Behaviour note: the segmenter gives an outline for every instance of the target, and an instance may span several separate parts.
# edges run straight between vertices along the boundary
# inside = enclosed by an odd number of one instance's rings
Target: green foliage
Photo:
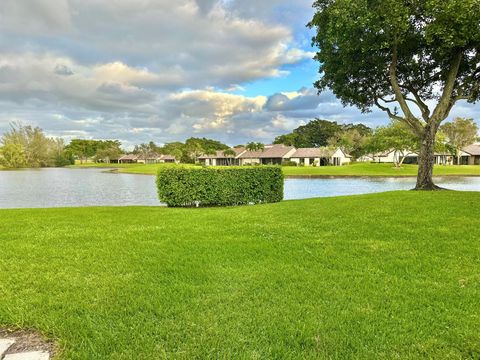
[[[458,156],[462,148],[472,144],[477,140],[478,132],[478,128],[477,124],[472,119],[456,118],[452,122],[448,122],[442,125],[440,129],[446,136],[446,142],[451,150],[453,155],[457,155]]]
[[[66,151],[67,151],[82,162],[86,161],[90,158],[94,158],[97,161],[109,163],[113,159],[118,158],[122,153],[120,140],[96,140],[74,139],[65,147]]]
[[[297,137],[298,139],[298,134],[294,132],[287,134],[285,134],[277,136],[273,142],[275,144],[282,144],[288,146],[296,146],[297,142],[298,142]]]
[[[298,148],[305,147],[316,147],[327,146],[328,140],[338,132],[342,130],[342,126],[334,122],[319,119],[315,119],[307,124],[294,129],[292,133],[278,137],[274,141],[275,144],[287,142],[285,145],[294,146]]]
[[[213,154],[217,151],[226,150],[230,148],[228,146],[218,141],[212,139],[191,137],[184,142],[186,143],[178,142],[174,142],[168,143],[163,146],[158,148],[160,153],[165,154],[173,155],[183,163],[195,163],[202,154]]]
[[[361,137],[366,137],[373,131],[368,127],[362,124],[339,124],[335,122],[319,119],[315,119],[307,124],[294,129],[292,133],[278,136],[274,141],[275,144],[283,144],[289,146],[294,146],[298,148],[307,147],[317,147],[328,146],[332,139],[342,137],[343,134],[347,132],[356,132]]]
[[[334,135],[328,142],[329,146],[334,147],[339,147],[346,153],[350,155],[355,159],[360,157],[368,152],[367,145],[370,139],[372,131],[369,127],[367,132],[362,132],[355,128],[344,130]]]
[[[62,153],[57,155],[55,159],[55,166],[58,167],[62,167],[72,165],[76,164],[75,163],[75,159],[72,153],[64,152]]]
[[[316,12],[309,25],[317,30],[312,43],[319,48],[315,58],[320,64],[319,72],[321,76],[314,86],[320,91],[331,90],[346,105],[353,105],[365,112],[376,106],[387,114],[391,120],[402,121],[410,127],[419,140],[420,146],[418,161],[419,165],[416,190],[433,190],[438,188],[433,184],[432,171],[434,165],[435,135],[441,123],[447,118],[457,101],[464,100],[473,103],[480,99],[480,0],[315,0],[314,5]]]
[[[96,152],[98,144],[98,141],[94,140],[76,139],[72,139],[66,147],[67,150],[76,157],[81,160],[81,162],[85,161],[89,158],[94,156]]]
[[[480,52],[480,2],[476,0],[425,0],[421,1],[393,0],[318,0],[313,4],[317,11],[309,25],[317,30],[314,42],[318,47],[316,59],[320,64],[321,79],[316,82],[316,87],[321,90],[329,88],[346,104],[357,106],[363,110],[375,105],[375,101],[394,94],[389,77],[389,71],[394,52],[398,54],[397,76],[405,94],[413,89],[424,101],[438,99],[436,87],[443,88],[453,63],[458,55],[463,56],[455,85],[454,95],[465,95],[471,102],[479,99],[478,75]]]
[[[0,142],[2,146],[1,150],[0,163],[7,168],[13,168],[32,167],[30,168],[55,166],[59,157],[65,156],[65,149],[63,140],[58,138],[47,138],[41,128],[23,125],[19,123],[13,123],[10,130],[2,135]]]
[[[27,160],[23,146],[19,143],[11,142],[7,142],[0,150],[0,162],[4,167],[9,168],[22,168],[27,166]]]
[[[419,150],[419,142],[417,137],[413,133],[405,124],[398,122],[392,122],[390,125],[377,128],[368,145],[370,152],[374,153],[392,150],[405,150],[413,152]]]
[[[251,151],[260,151],[264,150],[265,146],[263,143],[257,142],[249,142],[246,146],[246,150]]]
[[[297,162],[289,160],[286,160],[282,161],[282,166],[298,166]]]
[[[171,207],[208,206],[224,206],[278,202],[283,199],[283,174],[281,168],[276,166],[216,168],[212,167],[198,169],[178,166],[165,167],[160,168],[157,175],[157,183],[159,199]]]
[[[388,126],[376,128],[374,135],[370,139],[366,147],[372,154],[388,151],[394,151],[394,162],[397,167],[401,166],[406,156],[419,151],[420,146],[418,138],[407,125],[401,122],[393,122]]]

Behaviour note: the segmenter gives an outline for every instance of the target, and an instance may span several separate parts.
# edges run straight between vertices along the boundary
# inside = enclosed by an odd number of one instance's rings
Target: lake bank
[[[157,358],[159,354],[169,358],[231,358],[246,357],[273,358],[428,358],[468,358],[480,354],[478,326],[478,258],[480,254],[480,220],[477,215],[480,193],[448,192],[395,192],[380,194],[292,201],[263,205],[232,208],[182,209],[140,207],[104,207],[98,208],[0,210],[1,242],[0,266],[9,271],[0,271],[0,326],[33,328],[62,345],[61,358]]]

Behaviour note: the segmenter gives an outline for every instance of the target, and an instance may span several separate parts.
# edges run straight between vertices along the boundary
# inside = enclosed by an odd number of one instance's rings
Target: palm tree
[[[246,149],[249,151],[258,151],[262,150],[263,151],[265,147],[264,144],[263,144],[259,142],[251,142],[246,145]]]

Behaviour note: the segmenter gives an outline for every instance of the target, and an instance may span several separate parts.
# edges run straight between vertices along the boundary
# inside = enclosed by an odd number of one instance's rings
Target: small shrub
[[[157,188],[160,201],[172,207],[215,206],[232,206],[237,205],[279,202],[283,199],[283,174],[281,168],[277,166],[228,167],[216,168],[212,167],[196,168],[190,168],[180,166],[160,168],[157,177]]]
[[[297,163],[294,161],[289,160],[285,160],[283,161],[282,162],[282,166],[297,166]]]

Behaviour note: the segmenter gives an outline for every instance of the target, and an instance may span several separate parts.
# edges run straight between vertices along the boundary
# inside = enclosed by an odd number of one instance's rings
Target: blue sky
[[[363,122],[371,127],[387,123],[385,115],[378,110],[364,115],[354,108],[344,108],[331,92],[318,95],[312,85],[317,77],[317,65],[312,59],[315,50],[311,46],[312,31],[305,26],[314,13],[309,0],[113,0],[0,0],[0,132],[16,121],[42,127],[48,135],[66,138],[119,139],[128,148],[142,142],[153,141],[159,144],[195,136],[214,138],[231,145],[252,141],[271,142],[274,138],[317,117],[340,122]],[[479,105],[458,104],[450,116],[480,117]]]

